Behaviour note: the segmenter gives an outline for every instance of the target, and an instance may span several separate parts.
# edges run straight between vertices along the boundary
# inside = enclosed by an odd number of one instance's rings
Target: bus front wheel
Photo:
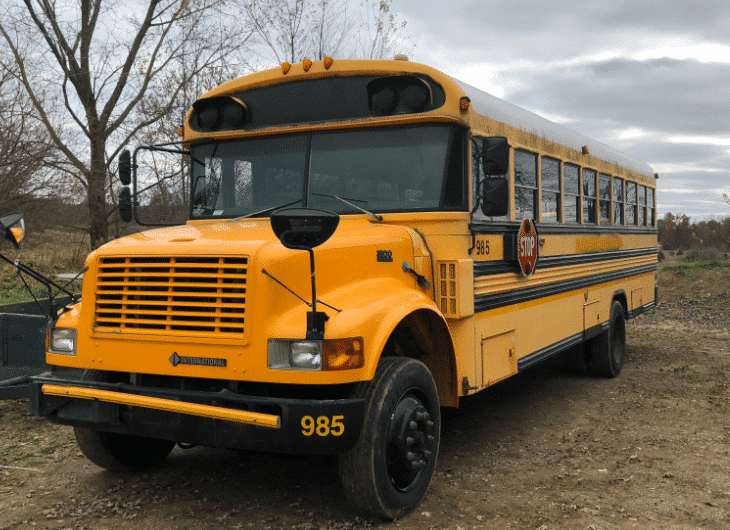
[[[605,332],[591,340],[589,344],[592,370],[597,375],[605,377],[616,377],[620,372],[624,363],[626,334],[625,331],[625,321],[623,307],[619,301],[613,301],[611,308],[609,324],[609,329]]]
[[[353,390],[353,397],[364,398],[368,406],[360,440],[352,449],[339,457],[339,472],[345,495],[354,508],[369,515],[392,520],[403,516],[418,505],[427,491],[436,463],[440,434],[440,408],[437,391],[432,375],[424,364],[414,359],[399,357],[387,357],[380,360],[373,380],[359,383]]]

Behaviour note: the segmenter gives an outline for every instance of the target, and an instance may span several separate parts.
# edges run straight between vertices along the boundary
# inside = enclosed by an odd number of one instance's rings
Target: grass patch
[[[660,266],[660,270],[670,271],[680,276],[685,275],[690,275],[691,272],[699,270],[711,270],[726,269],[730,268],[730,262],[718,259],[711,260],[691,261],[673,264],[668,264]]]

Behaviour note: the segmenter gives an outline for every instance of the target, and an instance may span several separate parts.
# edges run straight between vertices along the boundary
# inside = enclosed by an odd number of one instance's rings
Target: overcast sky
[[[730,215],[730,207],[720,195],[723,190],[730,193],[730,0],[394,0],[396,13],[407,22],[407,30],[415,46],[408,58],[433,66],[454,77],[647,162],[659,175],[657,199],[659,216],[669,212],[688,215],[697,220]]]

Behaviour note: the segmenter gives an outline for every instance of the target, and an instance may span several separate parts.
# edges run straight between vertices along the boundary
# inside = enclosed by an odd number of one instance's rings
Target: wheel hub
[[[408,491],[416,481],[421,472],[435,456],[433,452],[436,441],[433,431],[434,425],[430,413],[419,398],[411,394],[406,394],[399,401],[393,413],[389,427],[387,453],[386,455],[389,475],[394,486],[401,491]]]

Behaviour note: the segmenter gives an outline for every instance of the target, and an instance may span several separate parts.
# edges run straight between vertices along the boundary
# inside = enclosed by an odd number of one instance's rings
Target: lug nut
[[[413,461],[415,458],[415,454],[412,452],[408,452],[407,454],[407,458],[409,461]]]
[[[429,442],[433,442],[435,439],[436,438],[432,435],[428,435],[427,438],[427,439]]]
[[[414,430],[417,429],[418,425],[416,421],[412,420],[411,420],[409,424],[410,429]]]
[[[406,442],[407,445],[413,445],[415,441],[414,438],[410,437],[407,437]]]

